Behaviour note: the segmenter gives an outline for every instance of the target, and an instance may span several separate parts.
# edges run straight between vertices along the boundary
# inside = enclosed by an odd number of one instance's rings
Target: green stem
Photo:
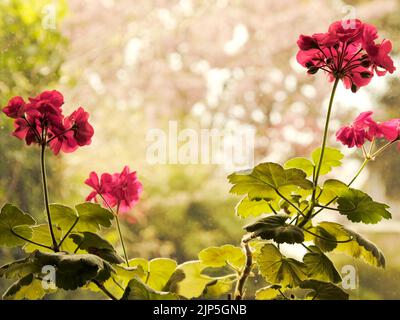
[[[367,158],[366,158],[359,169],[356,174],[353,178],[347,185],[347,187],[350,187],[358,177],[361,173],[365,167],[371,159]]]
[[[371,159],[370,158],[366,158],[359,169],[356,174],[353,178],[347,185],[347,187],[350,187],[358,177]],[[327,203],[326,206],[328,206],[335,201],[338,197],[336,196]],[[320,212],[324,210],[324,208],[321,208],[313,214],[312,217],[314,217],[320,213]]]
[[[52,224],[50,211],[49,204],[48,190],[47,185],[47,181],[45,165],[45,155],[46,145],[44,141],[41,146],[41,167],[42,179],[44,198],[44,202],[47,216],[49,229],[52,240],[53,246],[53,248],[55,252],[59,252],[59,248],[55,237]]]
[[[71,232],[78,222],[79,221],[79,217],[78,216],[73,224],[64,236],[58,245],[58,247],[62,247],[61,246],[65,240]]]
[[[316,192],[318,185],[318,181],[324,155],[326,146],[328,132],[329,130],[329,125],[333,104],[334,99],[336,91],[340,78],[336,77],[332,90],[329,102],[325,125],[321,149],[319,161],[316,168],[315,173],[313,177],[313,190],[311,200],[311,206],[304,219],[299,223],[299,227],[304,226],[312,217],[315,204],[315,198]]]
[[[397,139],[395,140],[394,140],[386,144],[378,150],[373,154],[370,156],[373,160],[375,158],[384,151],[388,148],[394,143],[398,141],[398,139]]]
[[[119,205],[118,203],[117,209],[116,216],[115,214],[117,225],[117,227],[120,239],[124,254],[124,257],[127,265],[129,268],[129,260],[127,254],[126,249],[123,238],[120,226],[118,214],[119,212]]]
[[[53,248],[49,246],[33,241],[22,236],[18,234],[12,229],[10,230],[13,235],[21,239],[34,245],[42,247],[48,249],[53,250]]]
[[[319,162],[317,166],[316,173],[314,179],[314,186],[315,190],[318,185],[318,181],[321,167],[325,151],[326,144],[329,127],[329,125],[334,99],[337,87],[340,80],[339,78],[336,78],[334,83],[329,102],[324,131],[323,137],[323,141],[322,143],[320,157]]]

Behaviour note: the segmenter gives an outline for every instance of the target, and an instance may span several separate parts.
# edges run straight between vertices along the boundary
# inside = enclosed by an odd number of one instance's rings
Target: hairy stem
[[[239,275],[239,277],[237,281],[234,295],[234,299],[237,300],[242,300],[244,295],[244,287],[247,279],[250,274],[252,266],[252,255],[248,242],[251,238],[243,238],[242,243],[242,247],[244,248],[246,255],[246,262],[245,266],[243,270]]]
[[[45,208],[47,216],[49,229],[53,245],[53,248],[55,252],[59,252],[59,248],[54,234],[51,217],[49,205],[49,200],[47,184],[47,180],[45,164],[45,155],[46,145],[44,141],[41,146],[41,164],[42,182],[43,186],[44,200]]]

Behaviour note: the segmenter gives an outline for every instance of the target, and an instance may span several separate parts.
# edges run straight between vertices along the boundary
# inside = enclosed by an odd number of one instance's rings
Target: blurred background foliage
[[[334,0],[264,0],[98,0],[39,1],[1,0],[0,5],[0,101],[3,106],[12,95],[32,96],[44,89],[58,89],[64,93],[66,115],[80,104],[90,111],[95,134],[92,146],[50,160],[52,202],[80,203],[90,191],[83,183],[90,171],[117,172],[126,164],[137,171],[144,186],[143,198],[130,215],[137,220],[136,224],[123,223],[130,257],[154,258],[160,256],[176,258],[179,262],[196,258],[199,250],[208,246],[227,243],[238,244],[241,238],[243,221],[234,216],[234,207],[239,198],[230,195],[226,175],[233,169],[218,165],[150,164],[146,158],[148,130],[160,128],[168,132],[168,120],[176,120],[180,129],[193,128],[239,129],[249,127],[256,129],[255,162],[268,161],[283,162],[291,157],[308,155],[319,143],[330,89],[324,76],[308,77],[295,61],[297,36],[301,33],[308,34],[325,30],[330,22],[352,14],[379,27],[381,37],[392,39],[397,63],[399,67],[400,4],[395,0],[342,1]],[[359,272],[359,288],[351,291],[353,298],[400,299],[400,259],[394,246],[400,234],[399,195],[400,186],[398,171],[400,158],[397,150],[393,150],[367,169],[357,184],[379,201],[391,203],[394,221],[373,226],[349,226],[370,238],[382,248],[387,258],[387,271],[367,267],[361,262],[341,256],[334,257],[340,265],[353,264]],[[2,115],[0,134],[0,203],[13,202],[40,217],[43,210],[37,150],[8,135],[13,125]],[[355,95],[340,88],[331,127],[332,132],[349,121],[362,110],[373,109],[378,120],[399,116],[398,108],[400,101],[398,71],[394,76],[374,79],[372,84]],[[360,155],[353,151],[343,150],[349,157],[342,171],[333,172],[349,178],[360,163]],[[98,297],[82,292],[60,292],[56,297],[76,299]],[[55,28],[45,27],[51,8],[55,8]],[[119,246],[116,232],[104,235]],[[3,250],[0,262],[7,262],[9,250]],[[332,134],[330,145],[339,147]],[[295,248],[294,256],[302,253],[302,248]]]

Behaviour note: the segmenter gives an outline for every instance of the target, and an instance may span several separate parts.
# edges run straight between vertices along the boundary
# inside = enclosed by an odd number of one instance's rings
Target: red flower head
[[[348,20],[346,21],[337,21],[331,24],[327,33],[317,33],[311,36],[300,35],[298,42],[299,50],[297,57],[297,61],[303,66],[307,68],[309,74],[314,74],[321,70],[327,72],[329,76],[329,80],[333,81],[338,78],[342,80],[346,88],[351,89],[354,93],[361,87],[367,85],[371,80],[375,72],[378,76],[383,76],[388,70],[391,74],[396,70],[392,60],[389,55],[392,49],[391,41],[385,40],[380,44],[376,44],[375,41],[378,37],[377,31],[374,26],[362,23],[360,20]]]
[[[375,139],[383,138],[389,141],[395,141],[399,139],[400,135],[400,119],[393,119],[382,123],[376,122],[372,119],[372,111],[362,113],[355,119],[351,125],[341,128],[336,134],[337,140],[351,148],[355,146],[359,148],[362,147],[366,140],[373,141],[371,140]]]
[[[91,172],[89,177],[84,183],[93,188],[93,191],[87,196],[86,201],[98,201],[98,195],[102,198],[104,204],[112,208],[117,208],[118,213],[128,213],[139,200],[140,195],[143,189],[141,182],[137,178],[136,172],[131,172],[128,166],[125,166],[121,173],[107,174],[109,173],[102,173],[100,182],[97,173]]]
[[[371,117],[373,113],[372,111],[362,113],[355,119],[351,125],[341,128],[336,134],[337,139],[343,144],[351,148],[355,146],[359,148],[363,145],[366,139],[371,141],[377,133],[378,124]]]
[[[3,110],[6,115],[15,119],[14,125],[16,130],[12,134],[21,140],[25,140],[28,145],[35,143],[45,145],[49,145],[54,154],[58,154],[60,151],[67,152],[73,152],[80,146],[89,145],[94,132],[93,127],[88,123],[89,114],[81,107],[69,116],[65,118],[62,113],[62,106],[64,103],[63,95],[54,89],[53,91],[45,91],[34,98],[29,98],[29,103],[25,103],[21,97],[15,97],[10,100],[8,104]]]
[[[22,117],[25,111],[25,106],[26,106],[25,102],[22,97],[18,96],[11,98],[10,100],[7,105],[7,106],[3,108],[3,111],[8,117],[16,119]]]

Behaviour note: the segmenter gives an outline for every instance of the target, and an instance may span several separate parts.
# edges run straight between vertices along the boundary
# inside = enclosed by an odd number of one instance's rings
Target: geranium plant
[[[381,157],[385,150],[400,140],[400,119],[378,122],[373,119],[371,111],[362,112],[350,125],[343,126],[336,134],[337,140],[348,147],[360,149],[364,160],[360,168],[349,182],[343,182],[338,179],[320,179],[335,167],[340,167],[344,156],[339,150],[327,146],[330,120],[336,90],[340,81],[355,93],[359,88],[367,85],[375,75],[383,76],[396,70],[389,54],[392,47],[389,39],[377,44],[378,34],[374,26],[356,20],[332,23],[327,32],[299,38],[297,60],[312,75],[322,70],[333,84],[321,146],[312,152],[311,157],[290,159],[283,165],[269,162],[258,164],[253,169],[232,173],[228,178],[232,186],[231,193],[243,196],[236,208],[236,215],[242,218],[254,218],[244,228],[246,232],[239,247],[228,245],[206,248],[199,253],[198,259],[180,264],[170,258],[158,258],[149,261],[141,258],[129,258],[124,242],[119,219],[132,209],[139,200],[143,188],[136,174],[126,166],[121,173],[91,173],[85,183],[92,188],[84,203],[71,207],[50,203],[46,180],[45,156],[47,148],[56,155],[60,152],[68,153],[90,144],[94,131],[88,121],[89,115],[81,106],[68,117],[62,114],[63,95],[56,91],[46,91],[26,102],[20,97],[13,97],[2,111],[15,122],[14,136],[39,148],[42,176],[46,224],[38,224],[33,217],[11,204],[4,204],[0,214],[0,245],[8,247],[22,246],[27,257],[0,267],[0,276],[16,280],[2,297],[8,299],[37,299],[59,288],[67,290],[84,289],[103,292],[109,299],[162,299],[225,298],[238,300],[255,297],[245,293],[248,277],[262,276],[266,283],[254,293],[256,299],[348,299],[348,293],[340,287],[341,276],[326,253],[339,252],[361,259],[376,267],[385,267],[384,255],[373,243],[342,225],[331,221],[314,222],[316,216],[323,217],[325,212],[337,213],[356,223],[374,224],[392,217],[386,204],[376,202],[366,193],[351,186],[368,163]],[[111,228],[114,219],[121,243],[123,257],[100,235],[103,228]],[[302,245],[307,251],[301,261],[285,256],[280,249],[282,243]],[[44,271],[49,266],[55,269],[53,286],[47,286],[42,282],[48,279]],[[385,144],[380,148],[377,140],[386,140]]]

